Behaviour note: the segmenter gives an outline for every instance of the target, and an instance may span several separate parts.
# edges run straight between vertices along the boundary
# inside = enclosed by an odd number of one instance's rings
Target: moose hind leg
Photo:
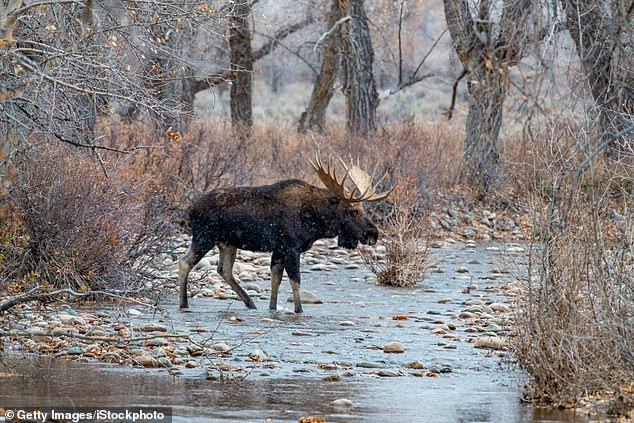
[[[282,260],[280,256],[274,253],[273,254],[270,267],[271,271],[271,292],[269,308],[271,310],[277,310],[277,305],[278,293],[279,289],[282,279],[284,268]]]
[[[179,260],[178,264],[179,270],[178,269],[180,288],[180,309],[188,309],[187,286],[187,279],[190,272],[195,265],[200,261],[210,248],[201,248],[197,243],[192,243],[189,248],[186,254]]]
[[[220,244],[219,246],[219,257],[218,272],[244,303],[246,307],[253,309],[257,308],[253,301],[242,287],[238,284],[233,275],[233,267],[237,252],[237,248],[232,246]]]
[[[285,268],[290,281],[293,294],[294,304],[294,309],[295,313],[303,313],[302,303],[301,305],[300,284],[301,280],[300,273],[300,267],[299,254],[293,255],[287,257],[285,261]]]

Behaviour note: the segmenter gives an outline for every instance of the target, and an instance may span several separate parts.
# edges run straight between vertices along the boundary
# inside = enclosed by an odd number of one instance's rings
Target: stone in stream
[[[413,361],[405,364],[405,367],[411,369],[423,369],[424,367],[423,363],[422,363],[419,361]]]
[[[149,339],[146,341],[146,345],[151,346],[163,346],[168,344],[169,343],[165,338],[159,337],[157,338]]]
[[[212,345],[211,344],[211,349],[213,352],[226,354],[231,352],[231,347],[227,344],[224,342],[219,342]]]
[[[246,291],[251,290],[256,292],[259,293],[263,290],[262,289],[258,284],[251,282],[247,282],[249,283],[243,283],[242,286]]]
[[[507,304],[499,303],[493,303],[489,305],[490,309],[494,312],[499,312],[503,313],[508,312],[512,309]]]
[[[480,348],[498,350],[504,349],[505,345],[505,340],[496,336],[487,336],[481,337],[476,339],[474,346],[476,348]]]
[[[384,369],[380,370],[376,373],[378,376],[385,377],[395,377],[402,376],[402,373],[398,371],[390,369]]]
[[[404,346],[399,342],[397,341],[393,341],[395,342],[390,342],[384,345],[382,350],[386,353],[403,353],[405,350]]]
[[[336,408],[343,408],[345,409],[353,407],[353,403],[349,400],[344,398],[340,398],[342,399],[338,399],[331,402],[330,405]]]
[[[360,362],[356,364],[356,367],[365,368],[384,368],[386,367],[385,363],[377,362]]]
[[[312,292],[307,290],[300,290],[300,296],[302,304],[321,304],[324,302]],[[294,302],[294,299],[292,295],[288,297],[287,302]]]
[[[154,368],[155,367],[161,367],[161,365],[158,360],[152,357],[145,355],[141,355],[135,359],[138,363],[144,367]]]
[[[145,332],[167,332],[167,327],[163,325],[157,323],[149,322],[150,323],[145,323],[138,326],[138,330]]]

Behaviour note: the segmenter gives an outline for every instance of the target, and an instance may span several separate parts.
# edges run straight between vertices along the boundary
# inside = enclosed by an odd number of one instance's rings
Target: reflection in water
[[[337,383],[302,378],[290,379],[248,378],[242,382],[232,381],[219,382],[206,380],[201,373],[200,377],[173,377],[163,371],[125,368],[95,363],[90,364],[45,358],[24,358],[4,357],[5,365],[0,366],[0,407],[39,406],[66,407],[125,406],[172,406],[176,421],[224,422],[251,421],[296,422],[301,415],[318,415],[330,422],[414,422],[424,421],[445,422],[584,422],[577,416],[556,411],[548,412],[519,404],[516,396],[502,384],[498,384],[499,390],[491,393],[469,385],[467,381],[454,379],[449,381],[438,378],[428,379],[424,391],[420,389],[420,378],[399,378],[399,383],[392,383],[386,379],[345,378]],[[356,406],[343,414],[330,407],[330,402],[340,398],[350,399]],[[7,377],[8,372],[14,372],[15,376]]]

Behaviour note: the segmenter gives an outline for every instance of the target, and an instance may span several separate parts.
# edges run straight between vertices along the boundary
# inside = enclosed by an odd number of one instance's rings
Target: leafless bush
[[[47,149],[43,151],[31,151],[29,157],[20,157],[15,161],[16,172],[13,178],[10,194],[4,206],[10,211],[2,229],[11,233],[11,238],[2,240],[1,251],[2,282],[12,281],[22,282],[24,289],[34,285],[70,288],[75,290],[125,288],[132,288],[141,280],[139,276],[160,248],[160,243],[171,230],[165,218],[159,189],[141,180],[114,173],[107,179],[96,164],[89,159],[64,150]]]
[[[534,231],[528,273],[516,318],[516,335],[513,340],[520,364],[532,378],[530,396],[538,400],[566,405],[573,404],[584,395],[600,392],[618,393],[621,388],[631,385],[634,372],[634,288],[631,283],[634,270],[633,257],[632,194],[616,196],[609,194],[625,183],[631,184],[632,163],[604,163],[604,159],[582,160],[591,157],[592,146],[580,130],[565,132],[578,134],[572,140],[562,137],[562,131],[552,130],[547,138],[549,146],[539,150],[533,194],[533,221]]]
[[[409,177],[399,177],[395,189],[390,197],[393,204],[392,214],[387,218],[387,222],[382,232],[383,245],[385,249],[384,255],[378,254],[371,248],[365,248],[361,250],[361,255],[366,265],[376,276],[378,284],[402,287],[413,287],[423,279],[428,269],[430,253],[428,242],[429,237],[428,230],[418,206],[418,189]]]

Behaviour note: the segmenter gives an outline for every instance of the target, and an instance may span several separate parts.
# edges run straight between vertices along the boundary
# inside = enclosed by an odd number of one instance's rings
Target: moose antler
[[[391,192],[393,187],[383,193],[377,194],[376,188],[386,177],[387,173],[382,177],[377,184],[372,185],[374,174],[370,175],[361,169],[358,165],[352,164],[348,164],[339,157],[339,160],[346,172],[343,178],[339,181],[336,175],[335,167],[331,165],[329,160],[325,166],[316,154],[315,160],[309,160],[323,184],[332,192],[341,199],[347,202],[352,203],[368,201],[377,201],[386,198]],[[345,183],[348,178],[354,186],[353,192],[348,193],[345,188]]]

